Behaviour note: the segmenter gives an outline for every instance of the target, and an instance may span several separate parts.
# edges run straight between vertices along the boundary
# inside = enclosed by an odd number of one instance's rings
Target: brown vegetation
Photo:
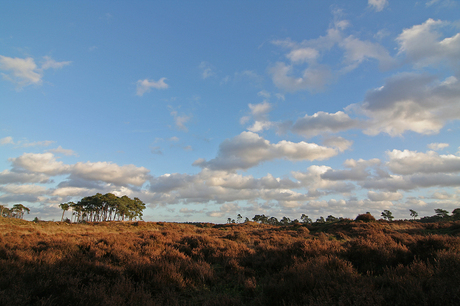
[[[405,221],[381,221],[367,222],[346,220],[323,224],[295,224],[283,226],[266,225],[253,222],[223,225],[205,224],[185,224],[154,222],[109,222],[74,224],[55,222],[29,222],[17,219],[0,218],[0,305],[7,305],[385,305],[460,305],[460,220],[441,223],[424,223]]]

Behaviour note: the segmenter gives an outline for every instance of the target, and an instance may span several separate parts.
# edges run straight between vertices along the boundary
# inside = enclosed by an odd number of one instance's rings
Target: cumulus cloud
[[[353,142],[353,141],[348,140],[338,136],[333,136],[326,138],[323,142],[323,144],[329,147],[333,147],[338,149],[341,153],[342,152],[349,149],[352,146]]]
[[[350,118],[348,115],[341,111],[334,113],[329,113],[320,111],[312,115],[313,116],[306,115],[302,118],[297,119],[297,120],[293,125],[291,129],[292,132],[296,133],[308,138],[321,134],[330,133],[335,133],[346,130],[358,127],[359,125],[359,121],[355,119]]]
[[[44,187],[39,185],[29,184],[8,184],[6,185],[0,186],[0,192],[15,194],[26,194],[41,195],[45,193],[47,189]]]
[[[163,77],[157,81],[149,80],[150,79],[139,80],[137,81],[137,85],[136,94],[139,96],[143,96],[146,92],[150,92],[152,88],[157,89],[166,89],[170,86],[169,85],[165,83],[166,78]]]
[[[320,146],[316,144],[303,142],[295,143],[283,140],[274,145],[255,133],[251,132],[244,132],[239,135],[231,139],[227,139],[220,144],[218,156],[210,161],[200,160],[195,161],[194,164],[203,168],[209,168],[215,170],[224,170],[247,169],[258,165],[263,162],[275,159],[286,159],[294,161],[299,160],[322,160],[327,159],[338,154],[336,149]]]
[[[368,169],[369,167],[376,166],[380,165],[380,160],[378,159],[365,160],[361,159],[359,160],[349,159],[344,162],[344,166],[348,170],[340,170],[330,169],[321,175],[321,178],[333,181],[341,180],[345,180],[362,181],[367,179],[371,175]]]
[[[48,153],[37,154],[33,153],[25,153],[21,156],[16,158],[10,158],[9,160],[13,166],[13,170],[17,172],[26,171],[33,173],[39,173],[52,176],[68,173],[70,169],[69,165],[65,165],[62,161],[57,161],[55,157],[52,153],[48,152]]]
[[[409,61],[413,62],[416,66],[421,67],[439,64],[443,62],[449,64],[451,68],[459,69],[460,53],[460,32],[451,37],[441,38],[442,34],[439,30],[450,23],[439,20],[428,19],[427,21],[422,24],[403,30],[401,34],[397,37],[397,41],[399,44],[399,53],[405,55]]]
[[[70,178],[80,178],[86,180],[99,181],[103,181],[108,183],[112,183],[116,185],[128,185],[141,186],[146,182],[149,177],[149,170],[143,167],[137,167],[134,165],[126,165],[120,166],[116,164],[108,162],[85,162],[87,163],[78,162],[72,166]]]
[[[26,58],[13,58],[0,55],[0,70],[4,71],[2,75],[4,79],[13,82],[19,88],[30,85],[41,85],[44,71],[51,68],[55,69],[59,69],[71,63],[70,61],[58,62],[48,56],[44,56],[44,61],[40,67],[37,66],[34,59],[30,57]]]
[[[376,135],[382,132],[387,133],[392,136],[402,135],[405,131],[411,131],[423,134],[436,134],[449,120],[460,119],[460,105],[458,102],[460,98],[460,89],[459,82],[454,76],[443,82],[438,82],[435,77],[424,74],[408,73],[402,73],[387,79],[385,85],[381,87],[368,92],[362,105],[357,108],[357,111],[364,114],[370,118],[364,131],[367,135]]]
[[[404,195],[398,192],[380,192],[368,191],[368,198],[372,201],[398,201],[402,199]]]
[[[387,163],[388,168],[394,173],[399,174],[431,173],[453,173],[460,172],[460,157],[453,155],[440,155],[434,151],[430,151],[426,153],[406,150],[402,151],[398,150],[394,150],[386,153],[389,159]]]
[[[33,58],[13,58],[7,57],[0,55],[0,70],[6,71],[8,73],[2,73],[3,78],[16,84],[21,87],[33,84],[40,84],[42,79],[41,73],[37,70],[37,66]]]
[[[254,121],[253,125],[249,127],[248,126],[248,130],[252,132],[259,132],[271,128],[275,124],[269,121],[268,114],[272,110],[272,105],[266,101],[258,104],[248,104],[251,112],[251,116],[243,116],[240,120],[240,124],[244,124],[251,120],[251,117]]]
[[[293,74],[293,66],[281,62],[277,62],[269,71],[272,75],[273,83],[278,87],[284,90],[291,92],[302,90],[308,90],[314,92],[322,89],[332,81],[332,73],[328,67],[324,65],[317,65],[304,69],[300,77]]]

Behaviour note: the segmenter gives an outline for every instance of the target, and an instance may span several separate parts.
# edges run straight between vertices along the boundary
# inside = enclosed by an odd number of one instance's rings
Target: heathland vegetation
[[[237,223],[221,224],[198,223],[188,224],[134,221],[101,221],[123,219],[109,209],[98,211],[100,222],[92,222],[95,212],[89,219],[77,218],[78,223],[60,222],[30,222],[14,218],[0,218],[0,305],[259,305],[460,305],[460,221],[456,221],[457,215],[440,211],[425,223],[419,220],[401,221],[377,220],[370,214],[359,215],[355,220],[339,218],[323,218],[313,222],[305,215],[298,220],[282,219],[275,224],[274,219],[260,215],[254,222],[237,215]]]

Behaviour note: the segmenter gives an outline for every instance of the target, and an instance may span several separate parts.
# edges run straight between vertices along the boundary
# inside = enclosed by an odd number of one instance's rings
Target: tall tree
[[[381,214],[381,216],[385,219],[389,221],[392,221],[394,217],[392,214],[392,212],[388,210],[384,210]]]
[[[13,216],[17,218],[23,219],[24,215],[24,214],[26,211],[29,215],[30,209],[25,206],[22,204],[14,204],[12,210]]]
[[[69,202],[67,203],[63,203],[59,204],[60,207],[63,211],[61,218],[61,223],[63,220],[65,212],[69,210],[71,206],[72,203],[73,205],[73,202]]]
[[[413,217],[414,221],[415,219],[418,215],[419,214],[415,211],[411,209],[410,210],[410,216]]]

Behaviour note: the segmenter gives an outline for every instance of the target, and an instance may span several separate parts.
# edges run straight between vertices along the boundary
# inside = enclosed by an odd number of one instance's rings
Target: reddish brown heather
[[[369,222],[345,220],[328,224],[275,226],[254,223],[221,225],[207,224],[186,224],[155,222],[116,222],[73,224],[54,222],[29,222],[21,220],[0,218],[0,305],[260,305],[460,305],[460,221],[426,224],[410,221],[377,221]]]

